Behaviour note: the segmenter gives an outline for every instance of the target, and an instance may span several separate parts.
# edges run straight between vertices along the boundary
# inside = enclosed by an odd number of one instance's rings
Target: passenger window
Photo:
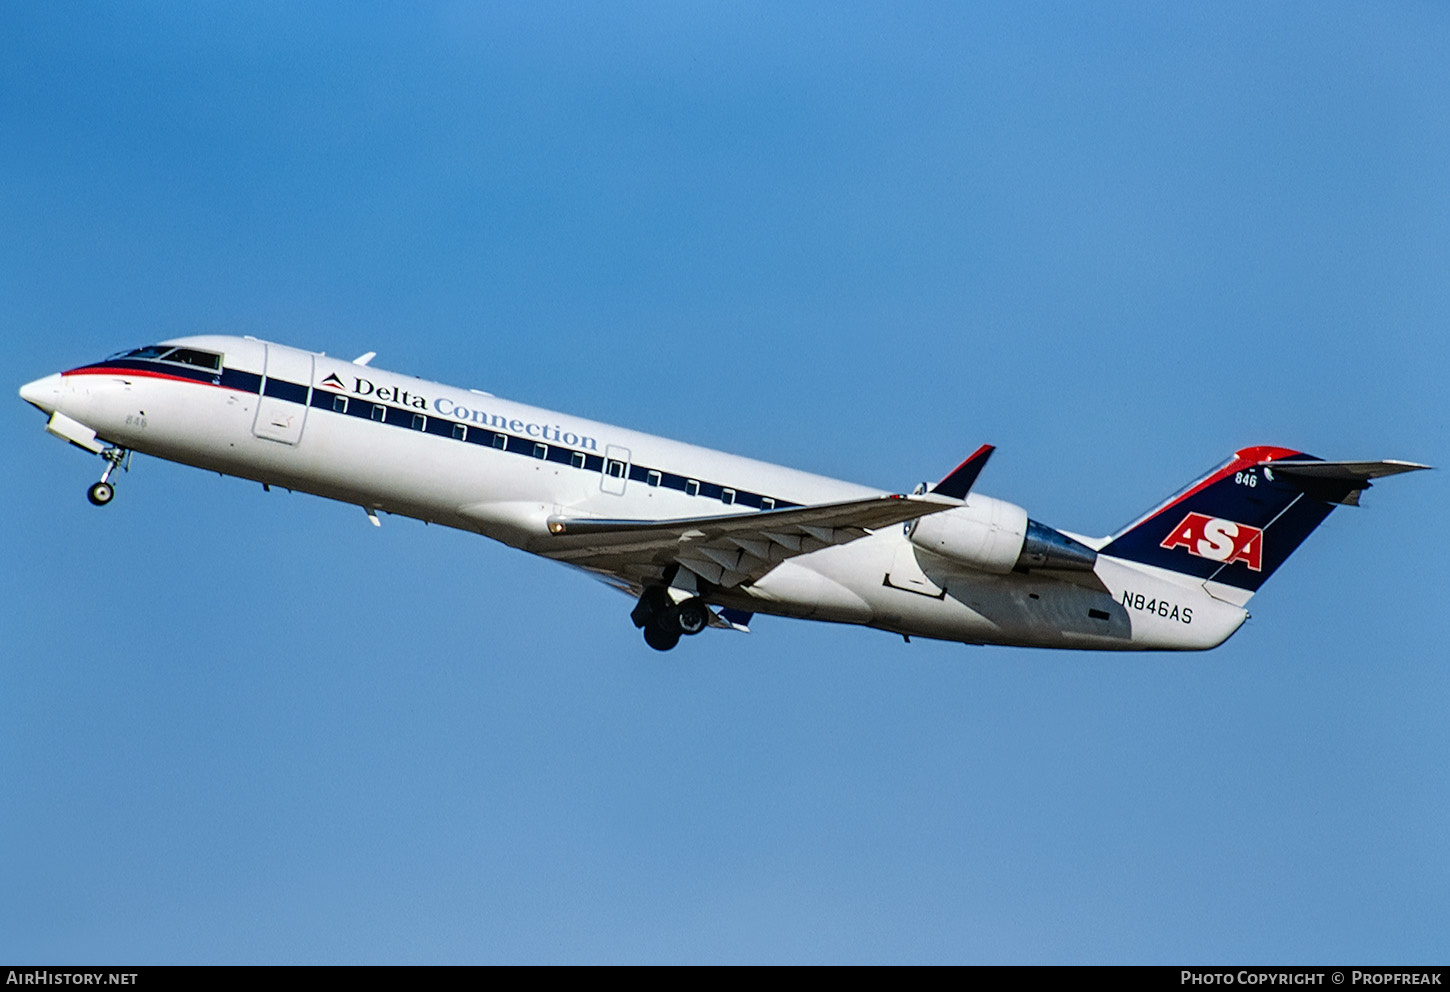
[[[570,464],[573,468],[580,469],[585,468],[585,455],[581,452],[573,452],[570,457]]]
[[[379,404],[374,404],[371,411],[371,419],[379,422],[384,421],[386,414],[386,407]]]
[[[650,470],[647,474],[646,481],[648,486],[652,487],[656,487],[660,486],[662,479],[661,471],[655,470]]]
[[[454,424],[452,430],[452,438],[459,440],[466,440],[467,436],[467,427],[462,424]]]
[[[546,458],[548,446],[540,442],[536,442],[533,447],[532,454],[535,459],[542,459]]]
[[[412,418],[411,426],[414,431],[426,431],[426,416],[421,414],[415,413]]]
[[[609,459],[606,464],[606,471],[609,476],[615,478],[623,478],[625,474],[625,463],[614,459]]]
[[[334,396],[332,407],[335,412],[346,413],[348,402],[347,397],[340,396]]]
[[[773,510],[775,507],[775,500],[770,497],[761,497],[761,510]]]
[[[686,481],[685,486],[685,493],[689,496],[695,496],[699,494],[700,483],[696,480],[691,479]]]
[[[736,492],[732,489],[727,488],[722,491],[721,499],[722,503],[729,504],[733,504],[735,501]]]
[[[504,450],[507,445],[507,435],[496,433],[493,436],[492,446],[497,449]]]

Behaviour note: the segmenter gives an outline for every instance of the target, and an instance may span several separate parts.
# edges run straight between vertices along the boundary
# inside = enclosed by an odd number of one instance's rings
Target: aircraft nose
[[[61,384],[61,374],[54,373],[23,385],[18,392],[21,398],[48,413],[54,413],[60,396]]]

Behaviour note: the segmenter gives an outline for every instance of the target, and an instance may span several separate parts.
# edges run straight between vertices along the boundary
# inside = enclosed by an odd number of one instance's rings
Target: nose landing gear
[[[111,502],[115,494],[115,486],[108,480],[117,468],[128,472],[131,452],[127,449],[116,447],[110,447],[101,452],[101,456],[107,463],[100,480],[91,486],[87,492],[87,498],[93,505],[103,506]]]

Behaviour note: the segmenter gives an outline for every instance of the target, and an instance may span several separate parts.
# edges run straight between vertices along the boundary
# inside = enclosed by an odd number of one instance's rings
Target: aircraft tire
[[[705,603],[699,598],[693,598],[680,604],[675,611],[674,622],[682,634],[693,635],[700,633],[708,626],[709,618],[709,610]]]
[[[662,587],[649,587],[645,591],[631,613],[631,619],[635,626],[642,628],[654,621],[662,612],[669,608],[670,602]]]
[[[109,503],[114,497],[114,487],[106,482],[97,482],[90,487],[87,493],[88,500],[94,505],[103,506]]]
[[[668,651],[676,646],[681,636],[679,632],[666,630],[652,623],[643,628],[645,642],[652,648],[658,651]]]

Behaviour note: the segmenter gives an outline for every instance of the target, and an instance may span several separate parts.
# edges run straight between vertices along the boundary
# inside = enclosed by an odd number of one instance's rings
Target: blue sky
[[[243,332],[346,356],[376,349],[378,365],[894,490],[940,475],[983,441],[1000,447],[978,487],[1066,530],[1105,534],[1243,445],[1280,443],[1328,457],[1395,457],[1445,465],[1450,286],[1449,10],[1436,4],[652,5],[11,4],[0,11],[0,329],[11,385],[166,336]],[[1328,521],[1252,602],[1252,621],[1212,654],[1130,656],[963,647],[762,617],[748,636],[710,632],[664,657],[644,647],[619,595],[576,574],[475,537],[390,517],[375,531],[358,510],[140,457],[104,512],[84,502],[99,465],[42,433],[42,417],[15,397],[0,410],[7,483],[0,493],[0,959],[33,962],[1422,962],[1443,960],[1450,909],[1450,670],[1444,472],[1388,481]]]

